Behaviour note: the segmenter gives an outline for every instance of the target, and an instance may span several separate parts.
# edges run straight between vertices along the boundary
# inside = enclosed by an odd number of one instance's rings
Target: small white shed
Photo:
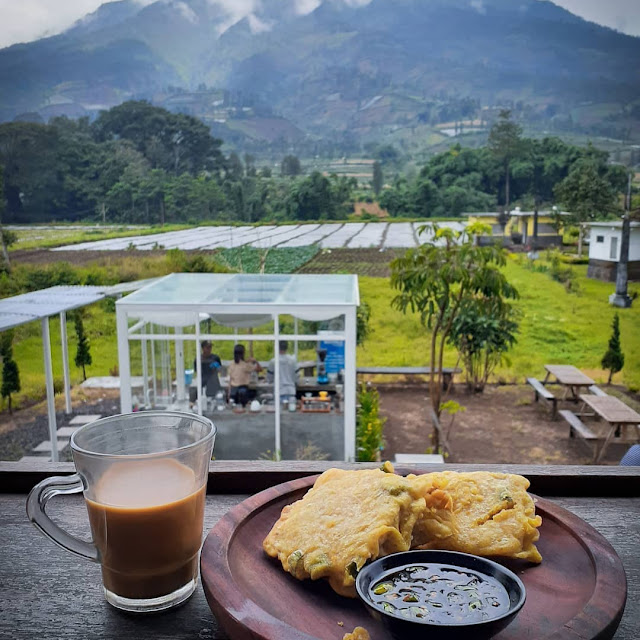
[[[620,253],[622,241],[622,221],[613,221],[609,222],[590,222],[589,247],[589,256],[588,277],[612,282],[616,280],[617,265],[620,259]],[[630,222],[630,237],[628,267],[628,274],[629,280],[640,280],[640,222]]]

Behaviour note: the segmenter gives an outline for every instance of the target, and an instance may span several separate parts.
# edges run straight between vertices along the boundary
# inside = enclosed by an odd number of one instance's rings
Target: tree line
[[[475,149],[454,145],[447,151],[433,156],[412,179],[402,175],[396,177],[390,187],[381,193],[379,204],[393,216],[427,217],[458,216],[464,212],[510,210],[516,201],[524,208],[536,210],[544,206],[556,203],[575,214],[575,221],[584,221],[612,213],[618,208],[618,198],[627,185],[627,169],[620,165],[609,164],[609,154],[590,145],[581,147],[569,144],[555,137],[536,139],[523,137],[521,129],[512,119],[509,111],[503,111],[490,131],[487,146]]]
[[[302,220],[343,218],[348,214],[350,198],[357,181],[344,177],[326,176],[318,172],[303,177],[299,160],[291,155],[283,159],[280,176],[274,176],[268,167],[257,170],[253,156],[245,155],[243,162],[235,151],[226,156],[221,150],[222,141],[212,136],[207,126],[192,116],[172,113],[143,101],[130,101],[104,112],[92,123],[87,117],[74,120],[63,117],[54,118],[47,124],[16,122],[0,124],[0,165],[4,170],[4,222],[24,223],[42,221],[96,219],[105,222],[149,223],[194,222],[209,220],[252,222],[263,220],[295,219]]]
[[[299,159],[291,154],[283,157],[276,176],[269,166],[258,167],[252,154],[222,153],[222,141],[212,136],[208,126],[192,116],[173,113],[143,101],[129,101],[100,114],[96,120],[55,117],[49,123],[15,122],[0,124],[0,167],[4,176],[3,221],[17,223],[86,220],[122,223],[151,223],[217,221],[242,222],[345,219],[352,211],[358,185],[354,178],[314,172],[305,176]],[[592,146],[578,147],[552,137],[541,139],[525,138],[507,110],[502,112],[490,132],[487,146],[475,149],[456,146],[431,158],[415,175],[391,174],[398,160],[398,151],[388,145],[377,148],[370,193],[391,216],[427,218],[459,215],[464,212],[509,210],[514,202],[532,210],[554,202],[575,213],[577,222],[603,216],[617,209],[618,194],[624,190],[628,176],[624,167],[609,164],[608,153]]]

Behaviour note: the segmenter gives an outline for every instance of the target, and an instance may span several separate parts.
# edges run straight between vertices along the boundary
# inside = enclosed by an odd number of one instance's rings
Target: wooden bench
[[[527,383],[533,387],[534,391],[534,401],[537,402],[540,397],[551,403],[552,409],[552,418],[555,419],[557,412],[557,399],[537,378],[527,378]]]
[[[359,367],[355,370],[357,374],[386,375],[430,375],[431,371],[431,367]],[[460,368],[450,368],[442,367],[443,387],[446,391],[450,387],[453,381],[453,376],[462,372]]]
[[[570,427],[569,437],[571,438],[575,436],[575,434],[579,435],[587,445],[591,447],[592,441],[595,446],[597,443],[598,437],[586,424],[581,421],[579,417],[569,410],[560,410],[559,415],[565,420],[566,420]]]
[[[606,396],[608,395],[605,391],[601,389],[596,385],[591,385],[593,386],[588,387],[589,392],[594,395],[601,396]]]

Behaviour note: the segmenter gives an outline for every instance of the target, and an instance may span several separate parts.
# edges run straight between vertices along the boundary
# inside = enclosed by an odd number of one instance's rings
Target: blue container
[[[193,378],[194,370],[192,369],[188,369],[184,371],[185,375],[185,385],[191,385]]]

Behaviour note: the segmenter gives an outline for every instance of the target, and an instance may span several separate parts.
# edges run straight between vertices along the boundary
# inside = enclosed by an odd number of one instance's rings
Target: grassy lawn
[[[602,384],[608,376],[600,367],[600,361],[607,347],[614,310],[608,303],[608,296],[615,289],[613,284],[586,279],[586,266],[574,266],[580,289],[580,294],[567,293],[563,285],[552,280],[548,274],[530,271],[513,257],[506,267],[508,279],[519,289],[521,297],[517,304],[522,313],[518,343],[508,355],[509,360],[496,373],[495,380],[522,383],[527,376],[544,377],[544,363],[573,364]],[[417,316],[405,315],[389,307],[394,294],[387,278],[360,277],[361,298],[371,305],[372,333],[365,344],[357,349],[358,364],[364,366],[421,366],[429,363],[430,342],[428,334],[420,325]],[[14,400],[21,404],[39,399],[44,395],[43,357],[39,322],[17,328],[13,351],[20,370],[22,390]],[[116,371],[118,363],[115,330],[115,314],[107,303],[97,303],[87,309],[85,328],[89,336],[93,361],[86,373],[91,376],[104,376]],[[620,310],[621,341],[625,359],[625,368],[613,380],[635,391],[640,388],[640,300],[636,300],[632,309]],[[127,280],[173,271],[163,258],[156,261],[131,259],[120,264],[121,270],[129,270]],[[61,347],[59,337],[59,323],[56,317],[51,322],[54,376],[60,389],[62,385]],[[74,385],[82,381],[82,372],[74,366],[75,338],[73,323],[68,324],[71,377]],[[268,357],[266,345],[256,346],[256,356],[261,359]],[[444,364],[453,366],[458,358],[451,348]],[[629,289],[640,293],[640,286],[634,283]],[[117,269],[117,265],[111,265],[110,272]],[[223,357],[231,356],[224,351]]]
[[[586,266],[574,266],[581,291],[579,295],[567,293],[563,285],[554,281],[545,273],[532,272],[511,258],[506,268],[507,277],[519,290],[521,297],[517,304],[522,314],[517,346],[507,355],[510,362],[505,362],[496,373],[497,380],[508,382],[523,382],[529,376],[544,377],[544,363],[573,364],[599,382],[606,382],[607,375],[600,367],[600,361],[606,350],[611,331],[611,324],[615,309],[608,304],[608,295],[614,291],[614,285],[586,278]],[[358,364],[365,366],[419,366],[429,364],[430,338],[420,324],[417,316],[405,315],[390,308],[389,304],[394,294],[386,278],[365,278],[360,278],[361,297],[371,305],[371,319],[373,332],[366,344],[358,348]],[[620,310],[621,342],[625,358],[625,368],[614,377],[614,382],[624,384],[632,390],[640,389],[640,303],[636,301],[631,309]],[[452,367],[456,362],[456,352],[452,349],[448,352],[445,364]],[[636,284],[629,288],[640,292],[640,287]]]
[[[14,340],[14,358],[20,369],[21,391],[13,400],[24,406],[25,402],[31,402],[44,396],[44,375],[43,352],[40,322],[32,322],[16,329],[16,336]],[[84,325],[89,337],[93,364],[87,368],[87,376],[107,376],[118,364],[116,334],[115,312],[107,311],[105,303],[100,302],[86,308],[86,315]],[[63,391],[62,351],[60,337],[60,324],[58,316],[50,319],[50,328],[53,371],[56,391]],[[83,382],[82,370],[75,366],[76,340],[73,322],[68,321],[67,326],[68,335],[70,375],[72,386]]]

